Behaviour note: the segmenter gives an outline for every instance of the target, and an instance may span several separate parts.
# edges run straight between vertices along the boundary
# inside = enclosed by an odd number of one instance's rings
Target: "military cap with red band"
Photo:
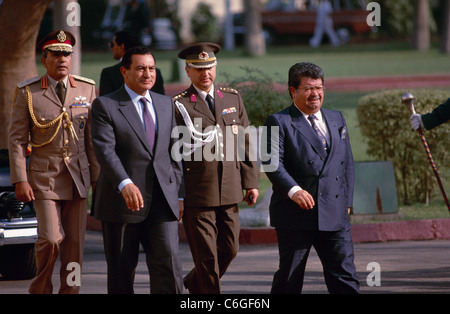
[[[73,47],[76,41],[72,33],[62,30],[57,30],[47,35],[43,38],[41,40],[37,45],[38,49],[43,50],[47,49],[54,52],[73,52]]]
[[[186,59],[186,64],[192,67],[197,68],[210,68],[217,65],[217,60],[215,55],[221,50],[220,46],[214,43],[203,42],[188,47],[179,52],[178,57],[182,59]]]

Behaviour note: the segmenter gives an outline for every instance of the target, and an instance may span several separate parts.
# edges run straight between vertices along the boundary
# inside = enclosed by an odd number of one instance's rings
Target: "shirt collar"
[[[54,87],[56,90],[56,88],[58,81],[54,79],[48,75],[47,76],[50,82],[50,85]],[[64,84],[64,87],[67,88],[68,76],[67,76],[62,79],[62,80]]]
[[[321,122],[323,122],[323,118],[321,110],[320,110],[314,114],[317,119]],[[303,112],[294,104],[294,105],[297,109],[297,111],[298,109],[307,120],[310,115],[308,114],[306,114]]]
[[[148,89],[146,92],[144,96],[141,95],[140,95],[132,90],[125,84],[124,85],[124,86],[133,103],[136,104],[142,97],[145,97],[150,104],[152,103],[152,101]]]
[[[193,85],[196,90],[202,99],[206,102],[206,97],[208,93],[214,100],[214,85],[212,85],[212,87],[209,92],[204,91],[199,89],[194,85]]]

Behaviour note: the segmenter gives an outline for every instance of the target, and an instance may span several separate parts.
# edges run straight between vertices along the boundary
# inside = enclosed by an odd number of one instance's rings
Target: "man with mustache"
[[[92,183],[97,180],[99,169],[92,146],[90,130],[90,105],[95,97],[95,82],[89,79],[70,74],[72,49],[75,44],[75,38],[70,32],[59,30],[46,35],[38,44],[38,49],[42,51],[41,61],[47,71],[42,77],[37,77],[18,84],[14,101],[9,136],[9,147],[11,174],[11,180],[15,187],[15,192],[19,201],[28,202],[34,201],[38,223],[38,240],[36,244],[36,256],[37,274],[29,289],[29,293],[53,293],[52,276],[54,266],[59,254],[61,263],[59,293],[78,293],[80,287],[66,278],[74,269],[67,264],[74,262],[81,266],[82,262],[89,190]],[[31,152],[27,169],[27,151],[30,146]]]
[[[271,128],[279,129],[279,152],[271,152],[272,158],[279,158],[279,168],[275,171],[266,173],[273,185],[273,193],[269,207],[271,225],[276,228],[280,257],[279,268],[274,277],[271,292],[276,294],[287,293],[301,293],[306,264],[311,247],[314,246],[323,266],[326,285],[330,293],[359,293],[359,284],[356,274],[350,224],[348,216],[353,199],[354,172],[353,158],[345,120],[340,112],[322,108],[324,96],[324,75],[322,69],[316,65],[308,62],[294,64],[289,70],[288,85],[293,104],[279,112],[271,115],[266,119],[268,148],[272,145]]]

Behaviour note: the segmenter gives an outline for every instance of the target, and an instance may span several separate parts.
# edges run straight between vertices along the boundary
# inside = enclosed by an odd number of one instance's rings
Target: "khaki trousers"
[[[87,198],[80,198],[78,193],[74,193],[74,200],[35,200],[36,213],[38,222],[38,240],[35,245],[36,251],[36,257],[37,273],[35,278],[30,285],[29,292],[34,294],[53,293],[52,277],[54,266],[59,255],[61,264],[60,271],[60,286],[59,293],[75,294],[79,292],[80,286],[73,284],[73,280],[67,283],[67,277],[76,269],[72,268],[66,269],[68,264],[72,262],[78,263],[80,267],[80,277],[83,253],[87,211],[88,203]]]
[[[224,274],[234,258],[237,254],[239,247],[239,237],[240,227],[238,209],[236,204],[224,206],[195,208],[191,207],[185,208],[183,216],[183,223],[195,266],[187,275],[184,280],[185,285],[191,294],[217,294],[221,293],[220,279]]]

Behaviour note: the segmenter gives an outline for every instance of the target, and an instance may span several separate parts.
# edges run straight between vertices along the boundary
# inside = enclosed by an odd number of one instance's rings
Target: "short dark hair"
[[[123,44],[124,44],[124,49],[127,50],[133,47],[139,46],[142,45],[139,36],[131,32],[127,31],[119,31],[114,34],[115,40],[115,41],[119,46]]]
[[[318,66],[312,63],[308,62],[300,62],[302,63],[297,63],[292,66],[289,70],[288,84],[288,88],[294,87],[296,90],[301,83],[301,77],[306,77],[314,79],[321,79],[323,85],[324,81],[324,74],[322,69]],[[291,95],[290,91],[289,92]]]
[[[129,49],[130,50],[126,50],[121,62],[122,66],[126,68],[127,69],[129,69],[132,62],[132,56],[135,55],[141,55],[150,54],[154,59],[156,64],[156,61],[151,51],[151,49],[145,46],[137,46]]]

